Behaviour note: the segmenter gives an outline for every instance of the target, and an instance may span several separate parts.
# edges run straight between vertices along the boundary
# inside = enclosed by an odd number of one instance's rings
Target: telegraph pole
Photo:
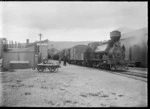
[[[42,34],[41,33],[39,34],[40,40],[39,51],[40,52],[41,40]]]
[[[41,33],[39,34],[40,38],[40,46],[41,44],[41,40],[42,34]]]
[[[40,32],[39,36],[40,40],[39,51],[40,57],[42,60],[42,54],[40,50],[41,45],[41,41],[42,35]],[[41,61],[41,60],[40,59],[40,61]]]
[[[40,52],[41,40],[42,34],[40,32],[39,36],[40,40],[39,51]]]

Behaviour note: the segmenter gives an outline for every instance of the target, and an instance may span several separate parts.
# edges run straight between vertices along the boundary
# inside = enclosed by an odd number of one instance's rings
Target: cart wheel
[[[56,68],[57,70],[58,73],[58,68]]]
[[[54,72],[56,68],[51,68],[51,72]]]
[[[51,70],[50,66],[49,68],[48,68],[50,72]]]
[[[42,67],[37,67],[37,70],[40,72],[44,72],[42,71],[46,68]]]

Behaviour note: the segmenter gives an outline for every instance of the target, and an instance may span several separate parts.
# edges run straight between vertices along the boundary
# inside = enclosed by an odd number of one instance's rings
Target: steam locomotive
[[[93,46],[93,47],[89,45],[89,49],[85,52],[85,57],[86,65],[89,66],[96,67],[100,67],[106,69],[110,69],[110,70],[114,69],[127,70],[128,68],[127,63],[128,65],[128,61],[126,60],[125,59],[125,46],[120,43],[119,41],[121,36],[121,32],[117,31],[112,31],[110,34],[110,38],[112,39],[108,41],[98,45]]]
[[[69,59],[68,60],[68,63],[73,64],[75,64],[85,66],[101,68],[112,70],[127,70],[128,68],[128,60],[125,60],[125,46],[120,43],[119,41],[121,36],[121,32],[116,30],[117,31],[114,31],[110,32],[110,40],[106,42],[100,43],[96,42],[94,43],[90,43],[87,45],[78,45],[64,51],[65,55],[63,54],[65,58]]]

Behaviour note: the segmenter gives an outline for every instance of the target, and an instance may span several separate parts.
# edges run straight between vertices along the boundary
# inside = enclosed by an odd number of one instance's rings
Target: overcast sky
[[[147,2],[0,2],[0,37],[5,37],[10,40],[21,42],[25,42],[28,37],[31,42],[39,40],[38,34],[42,32],[42,40],[47,39],[51,41],[94,41],[109,40],[109,33],[113,30],[120,28],[129,28],[134,29],[138,28],[147,27]]]

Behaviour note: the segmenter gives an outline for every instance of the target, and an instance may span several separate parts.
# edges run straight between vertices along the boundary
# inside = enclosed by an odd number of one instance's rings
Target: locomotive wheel
[[[109,68],[109,70],[111,70],[111,66],[112,67],[110,63]]]
[[[115,70],[116,68],[114,64],[110,64],[110,70]]]
[[[107,68],[107,70],[111,70],[111,67],[108,63]]]
[[[114,65],[115,70],[119,67],[116,65]]]
[[[123,66],[123,70],[126,70],[124,71],[128,70],[128,66],[124,65]]]
[[[40,72],[44,72],[42,71],[46,68],[42,67],[37,67],[37,70]]]
[[[105,63],[103,66],[106,71],[107,69],[107,65]]]

